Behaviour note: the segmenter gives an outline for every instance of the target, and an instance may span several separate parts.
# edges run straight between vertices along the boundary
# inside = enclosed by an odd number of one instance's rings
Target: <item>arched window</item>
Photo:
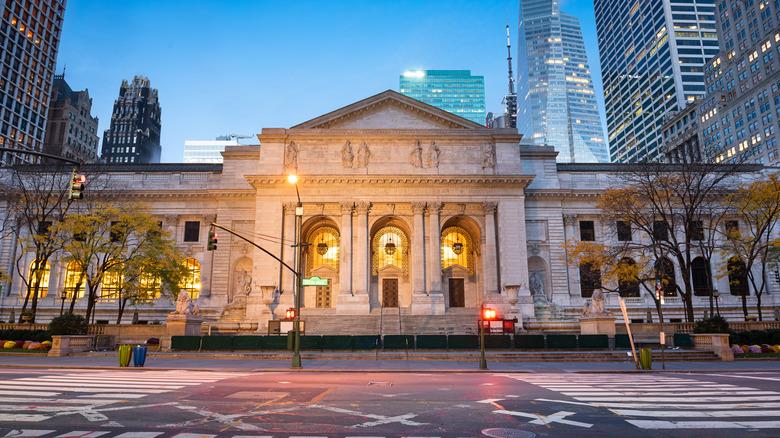
[[[161,293],[161,279],[150,274],[144,273],[138,278],[139,288],[139,299],[146,301],[152,301],[160,297]]]
[[[579,266],[580,278],[581,297],[588,298],[592,296],[595,289],[601,288],[601,274],[599,269],[593,267],[592,263],[584,263]]]
[[[39,266],[39,263],[37,259],[31,262],[28,273],[28,279],[30,291],[33,291],[40,280],[40,285],[38,289],[38,296],[39,298],[47,296],[48,292],[48,287],[50,276],[50,263],[47,261],[44,266]]]
[[[443,270],[454,265],[459,265],[469,270],[469,275],[473,275],[473,245],[471,237],[467,231],[459,227],[448,227],[442,231],[441,242],[441,266]]]
[[[86,284],[86,277],[78,262],[72,261],[67,264],[64,288],[67,299],[73,298],[74,294],[79,298],[83,298]]]
[[[308,241],[309,244],[307,256],[307,274],[311,277],[311,270],[323,265],[331,267],[337,271],[339,270],[340,246],[340,234],[335,228],[328,226],[321,226],[311,231]]]
[[[402,269],[405,276],[408,275],[408,239],[405,233],[399,228],[392,226],[388,226],[381,229],[375,234],[372,242],[373,264],[373,275],[378,275],[378,270],[387,265],[392,265]]]
[[[691,263],[691,274],[694,292],[694,295],[699,296],[710,296],[712,293],[712,282],[709,262],[703,257],[695,257]]]
[[[639,281],[637,280],[636,263],[631,258],[622,258],[619,265],[618,285],[618,289],[620,297],[640,297]]]
[[[105,272],[101,285],[100,299],[105,300],[118,299],[123,285],[123,268],[122,264],[118,264]]]
[[[730,291],[732,295],[741,296],[748,296],[748,286],[747,271],[745,263],[738,257],[732,257],[727,264],[728,275]]]
[[[674,267],[673,263],[669,259],[665,257],[656,261],[654,268],[657,278],[660,279],[662,289],[665,297],[673,297],[677,295],[676,286]]]
[[[198,261],[193,258],[188,258],[183,263],[187,270],[187,275],[179,285],[182,291],[187,292],[193,300],[198,298],[201,285],[200,282],[200,266]]]

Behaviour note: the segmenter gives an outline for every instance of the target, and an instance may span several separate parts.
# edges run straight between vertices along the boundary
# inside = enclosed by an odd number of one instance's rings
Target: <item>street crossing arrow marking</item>
[[[531,424],[546,425],[553,423],[558,423],[586,428],[594,426],[591,424],[563,419],[566,417],[576,413],[572,412],[561,411],[551,415],[545,416],[538,414],[534,414],[514,411],[502,410],[497,410],[492,413],[500,414],[504,414],[521,417],[530,418],[534,418],[534,420],[530,421]]]

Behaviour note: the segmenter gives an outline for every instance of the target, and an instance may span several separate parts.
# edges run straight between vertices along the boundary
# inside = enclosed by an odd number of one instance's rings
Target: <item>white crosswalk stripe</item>
[[[5,423],[13,424],[42,422],[56,416],[76,414],[95,419],[104,417],[94,410],[128,400],[137,400],[152,394],[160,394],[225,379],[245,376],[248,374],[234,373],[180,371],[175,370],[171,371],[105,370],[107,371],[92,371],[87,374],[80,372],[51,373],[37,377],[27,377],[0,380],[0,424]],[[97,438],[98,435],[67,435],[59,438]],[[134,436],[124,436],[120,438],[154,438],[146,432],[142,435]],[[183,435],[177,438],[211,438],[211,437]],[[34,435],[6,435],[24,438]],[[31,429],[23,433],[37,433]]]
[[[614,375],[605,376],[560,374],[556,375],[502,375],[517,380],[527,382],[572,398],[577,401],[537,399],[537,402],[563,403],[605,408],[624,418],[626,422],[640,428],[650,430],[673,429],[771,429],[780,428],[780,392],[763,390],[731,384],[723,384],[679,377],[663,377],[655,375]]]
[[[1,438],[214,438],[218,437],[225,438],[331,438],[325,435],[320,436],[308,435],[304,436],[292,435],[248,435],[226,434],[219,435],[188,433],[152,432],[146,431],[132,431],[119,433],[112,431],[97,430],[93,431],[77,430],[65,432],[52,430],[20,429],[12,430]],[[339,435],[339,437],[352,438],[386,438],[382,436],[352,435]],[[409,436],[405,438],[441,438],[434,436]]]

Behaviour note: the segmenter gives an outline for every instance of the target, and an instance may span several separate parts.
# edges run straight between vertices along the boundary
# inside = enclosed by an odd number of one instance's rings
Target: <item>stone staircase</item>
[[[335,308],[301,308],[301,317],[305,324],[305,333],[312,335],[371,335],[375,334],[388,335],[411,334],[478,334],[479,309],[461,308],[449,308],[444,315],[412,315],[410,309],[402,308],[374,308],[369,315],[347,315],[337,314]]]

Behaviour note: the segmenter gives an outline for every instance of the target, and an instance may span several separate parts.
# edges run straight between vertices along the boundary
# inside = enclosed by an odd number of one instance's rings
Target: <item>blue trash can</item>
[[[135,367],[143,367],[144,365],[147,352],[147,345],[138,345],[133,348],[133,359]]]

